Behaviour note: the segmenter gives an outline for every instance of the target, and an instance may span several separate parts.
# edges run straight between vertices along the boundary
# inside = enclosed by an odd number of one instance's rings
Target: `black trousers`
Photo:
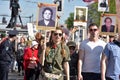
[[[83,78],[83,80],[101,80],[101,77],[100,73],[96,73],[86,72],[82,72]]]
[[[8,80],[8,78],[9,66],[4,64],[0,64],[0,80]]]
[[[23,62],[19,60],[17,60],[18,66],[18,71],[20,74],[20,71],[23,71]]]
[[[22,20],[20,15],[14,15],[13,17],[12,15],[9,23],[6,28],[12,28],[16,26],[17,21],[17,17],[19,17],[20,22],[23,28],[23,25]]]
[[[39,80],[39,77],[40,71],[33,69],[27,69],[26,71],[25,69],[25,74],[26,80]]]
[[[77,75],[70,75],[70,80],[77,80]]]
[[[114,80],[108,77],[106,77],[106,80]]]
[[[17,15],[13,16],[12,15],[9,23],[7,27],[5,28],[11,28],[15,27],[17,20]]]
[[[26,80],[35,80],[35,70],[33,69],[27,69],[26,71],[25,69]]]

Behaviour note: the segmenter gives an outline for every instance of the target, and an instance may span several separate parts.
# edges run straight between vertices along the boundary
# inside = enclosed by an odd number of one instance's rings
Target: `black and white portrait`
[[[109,5],[108,2],[109,4],[108,0],[98,0],[98,11],[109,12]]]
[[[55,30],[56,22],[57,18],[56,20],[57,15],[56,17],[57,7],[57,5],[55,4],[42,4],[44,3],[40,4],[39,5],[38,17],[37,22],[37,28],[41,29],[44,30],[42,29],[46,30],[46,29],[50,30],[54,28]]]
[[[75,6],[75,7],[74,11],[75,9],[74,13],[74,26],[79,26],[79,25],[83,26],[87,26],[87,19],[88,11],[88,7],[79,6]]]
[[[39,20],[38,25],[43,26],[48,26],[52,27],[55,26],[55,22],[53,18],[51,17],[55,16],[53,14],[53,10],[49,7],[45,7],[42,12],[42,18],[43,19]]]
[[[76,20],[85,21],[85,14],[83,9],[77,9],[76,16]]]
[[[57,10],[58,11],[62,11],[62,2],[64,1],[60,0],[54,0],[54,3],[58,5]]]
[[[79,28],[81,27],[79,27],[77,28],[79,29],[75,31],[74,36],[74,40],[76,43],[80,43],[83,39],[83,30]]]

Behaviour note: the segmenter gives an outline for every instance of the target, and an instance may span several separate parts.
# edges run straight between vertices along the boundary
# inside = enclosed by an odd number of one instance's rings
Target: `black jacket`
[[[76,53],[73,53],[70,57],[71,59],[69,63],[70,69],[70,75],[77,75],[77,69],[78,57],[78,53],[74,52]]]
[[[53,21],[52,19],[50,20],[48,25],[45,25],[44,20],[39,21],[38,24],[39,26],[43,26],[54,27],[55,25],[55,21]]]
[[[6,40],[0,44],[0,63],[3,64],[10,64],[13,58],[13,55],[14,49],[12,41],[11,43],[8,39]]]
[[[102,32],[107,32],[107,28],[106,25],[103,25],[101,29]],[[115,27],[116,26],[112,25],[110,27],[110,32],[114,32]]]

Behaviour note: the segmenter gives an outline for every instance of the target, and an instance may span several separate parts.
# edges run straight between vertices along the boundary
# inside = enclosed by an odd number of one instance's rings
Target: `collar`
[[[120,42],[116,40],[113,41],[113,42],[120,47]]]
[[[57,47],[57,45],[55,43],[52,47],[52,49],[58,48]]]

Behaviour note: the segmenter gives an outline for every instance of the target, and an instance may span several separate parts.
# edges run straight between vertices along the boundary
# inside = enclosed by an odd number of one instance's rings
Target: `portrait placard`
[[[80,29],[80,27],[78,27],[78,31],[77,29],[74,33],[74,40],[76,43],[81,42],[82,42],[83,38],[83,29]]]
[[[34,37],[33,24],[31,23],[27,23],[28,33],[29,37],[34,38]]]
[[[98,0],[98,11],[107,12],[109,12],[109,0]]]
[[[58,12],[62,12],[63,8],[63,0],[54,0],[54,4],[55,4],[59,5],[57,6],[57,10]]]
[[[85,26],[86,28],[87,24],[87,20],[88,8],[86,7],[79,6],[75,6],[74,13],[74,26]]]
[[[38,10],[37,22],[36,27],[37,25],[37,29],[42,30],[55,30],[57,23],[57,5],[55,4],[39,3],[38,6],[39,7]]]
[[[117,21],[116,14],[105,14],[102,16],[101,16],[100,20],[101,18],[100,23],[100,34],[110,35],[114,35],[116,32],[116,27]]]

